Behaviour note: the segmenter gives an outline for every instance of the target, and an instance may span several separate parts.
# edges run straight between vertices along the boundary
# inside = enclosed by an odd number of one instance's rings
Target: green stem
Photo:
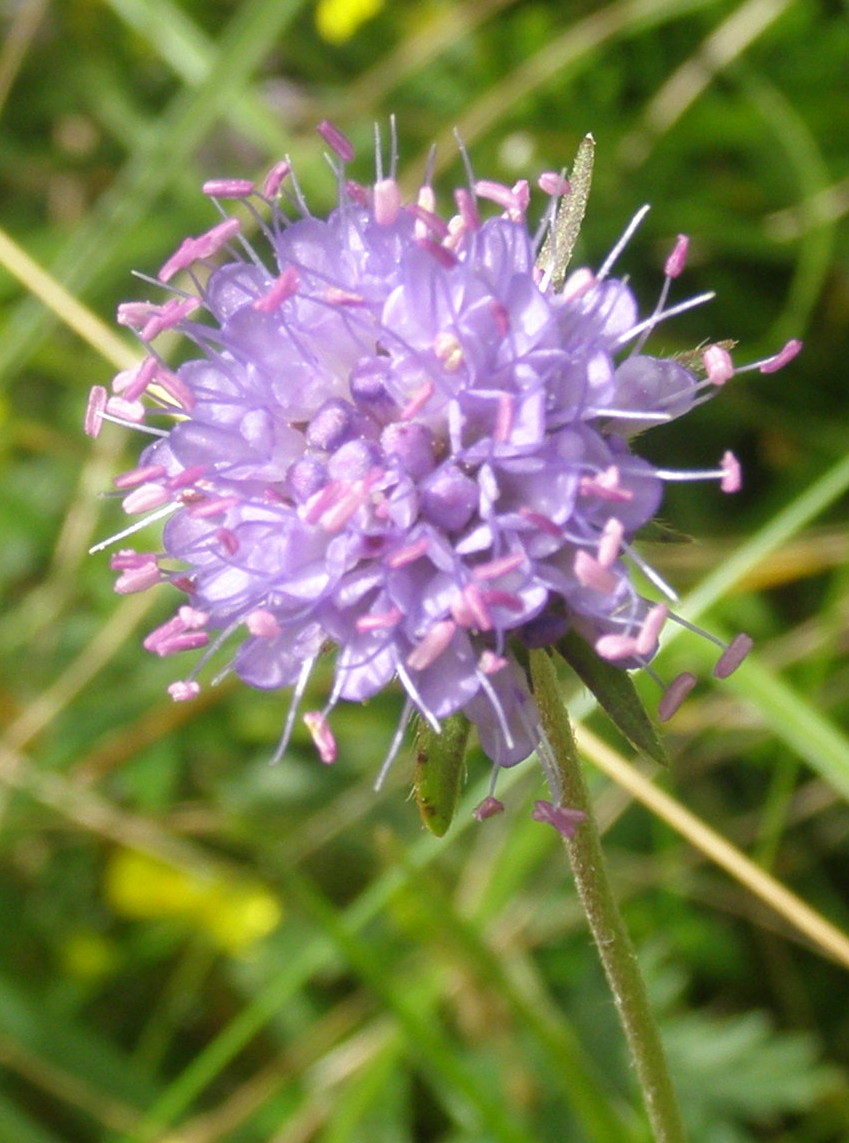
[[[635,952],[609,882],[597,823],[554,666],[546,650],[531,651],[530,660],[531,679],[544,730],[552,751],[559,788],[552,793],[562,806],[582,811],[586,816],[571,839],[564,839],[577,887],[631,1053],[656,1143],[684,1143],[685,1134],[664,1051]]]

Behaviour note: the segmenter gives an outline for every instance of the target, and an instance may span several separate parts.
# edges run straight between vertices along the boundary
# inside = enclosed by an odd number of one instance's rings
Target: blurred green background
[[[359,146],[358,177],[369,180],[372,124],[397,114],[404,177],[411,186],[437,139],[437,185],[447,192],[461,174],[451,134],[458,127],[480,176],[511,181],[568,164],[583,133],[598,142],[595,185],[579,254],[596,266],[642,202],[654,207],[620,263],[650,308],[677,232],[693,236],[685,291],[717,290],[716,301],[662,328],[667,351],[733,337],[739,362],[773,351],[790,335],[806,339],[805,353],[780,374],[739,377],[711,404],[642,440],[641,450],[667,465],[710,466],[729,447],[745,462],[745,489],[734,499],[698,485],[670,490],[663,521],[695,541],[651,545],[650,556],[712,630],[747,629],[757,641],[751,661],[726,684],[708,682],[710,655],[694,638],[672,640],[657,661],[665,677],[690,667],[705,680],[667,732],[673,767],[657,776],[629,753],[570,680],[613,874],[651,984],[694,1143],[849,1141],[848,851],[849,584],[846,529],[849,285],[849,6],[845,0],[481,0],[414,3],[277,0],[5,0],[0,5],[0,466],[0,657],[0,1141],[35,1143],[647,1143],[639,1097],[556,835],[528,817],[543,780],[532,761],[510,773],[501,790],[508,812],[480,826],[469,815],[489,781],[485,759],[470,757],[467,796],[447,837],[425,834],[410,799],[411,761],[402,755],[379,795],[371,787],[402,704],[397,694],[333,715],[342,758],[323,768],[302,732],[281,766],[268,767],[288,698],[225,684],[179,706],[164,693],[176,668],[141,651],[141,637],[174,606],[166,595],[115,597],[106,554],[86,551],[118,525],[115,504],[98,496],[139,450],[117,427],[91,442],[80,431],[87,392],[137,351],[123,330],[106,337],[117,301],[150,294],[130,270],[154,273],[178,242],[215,221],[198,185],[212,175],[256,176],[287,152],[315,209],[329,208],[333,189],[314,124],[331,116]],[[673,796],[659,813],[641,804],[648,778]],[[735,848],[709,853],[700,820]],[[313,679],[317,706],[327,675]]]

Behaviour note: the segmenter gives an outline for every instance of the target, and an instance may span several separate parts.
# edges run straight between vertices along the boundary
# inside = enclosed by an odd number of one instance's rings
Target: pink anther
[[[413,670],[423,670],[432,665],[450,645],[458,626],[453,620],[443,619],[434,623],[406,658],[406,665]]]
[[[345,162],[349,162],[353,160],[355,154],[353,146],[347,137],[334,123],[325,119],[318,124],[316,130],[337,155]]]
[[[268,313],[275,312],[286,300],[297,292],[300,282],[298,271],[294,266],[289,266],[281,273],[268,291],[252,303],[254,309],[261,312]]]
[[[373,196],[374,208],[374,216],[377,223],[382,226],[388,226],[394,224],[397,219],[401,207],[402,199],[401,191],[397,181],[393,178],[384,178],[375,183]]]
[[[104,386],[94,385],[90,391],[84,421],[84,432],[91,437],[98,437],[102,427],[102,415],[105,411],[108,398],[108,392]]]
[[[638,655],[637,639],[628,635],[610,633],[599,637],[594,644],[596,652],[603,658],[609,661],[616,661],[633,657]]]
[[[291,172],[291,163],[287,160],[281,160],[272,166],[265,178],[262,188],[262,196],[267,199],[273,198],[277,195],[282,184]]]
[[[188,681],[176,681],[168,686],[167,691],[175,702],[182,702],[189,701],[197,697],[200,692],[200,685],[194,680]]]
[[[612,566],[618,558],[624,533],[624,528],[621,522],[615,517],[609,517],[605,524],[599,541],[598,554],[598,560],[602,567],[608,568]]]
[[[771,373],[780,369],[790,361],[800,352],[803,347],[803,341],[796,339],[790,339],[778,353],[762,362],[759,366],[759,371],[763,373]]]
[[[727,647],[715,665],[713,671],[714,677],[721,679],[729,677],[740,665],[744,660],[753,646],[753,640],[747,635],[740,632]]]
[[[741,468],[737,459],[731,451],[726,451],[721,460],[721,469],[723,474],[721,480],[720,486],[722,491],[726,493],[735,493],[739,491],[742,485]]]
[[[505,808],[504,803],[495,797],[490,795],[483,800],[472,812],[472,816],[478,821],[482,821],[504,812]]]
[[[255,186],[253,182],[243,179],[234,178],[230,179],[213,179],[202,183],[202,192],[209,197],[225,199],[239,199],[248,197],[254,192]]]
[[[636,649],[638,654],[643,657],[648,657],[653,654],[657,646],[659,636],[668,616],[668,607],[664,604],[659,604],[650,609],[636,638]]]
[[[133,490],[122,500],[122,507],[127,514],[132,514],[149,511],[161,506],[169,501],[171,497],[170,493],[163,485],[153,482],[146,482]]]
[[[571,185],[568,179],[561,173],[548,171],[541,173],[537,181],[540,189],[546,194],[552,197],[562,197],[571,192]]]
[[[702,355],[703,364],[709,381],[719,387],[725,384],[736,372],[730,355],[724,347],[714,344],[706,348]]]
[[[274,614],[266,608],[257,608],[248,614],[245,620],[245,625],[250,633],[254,636],[267,639],[275,637],[281,633],[282,629]]]
[[[685,268],[689,245],[689,239],[687,235],[679,234],[674,247],[667,259],[664,268],[666,276],[671,279],[677,278],[682,273]]]
[[[667,721],[673,716],[696,685],[697,681],[696,677],[687,671],[676,677],[666,690],[658,706],[658,716],[661,721]]]
[[[327,720],[321,712],[308,712],[303,715],[303,720],[313,740],[321,761],[326,764],[332,764],[337,758],[337,745]]]
[[[147,480],[158,480],[166,474],[165,468],[160,464],[146,464],[140,469],[132,469],[128,472],[122,472],[120,477],[115,477],[112,482],[115,488],[134,488],[138,485],[142,485]]]

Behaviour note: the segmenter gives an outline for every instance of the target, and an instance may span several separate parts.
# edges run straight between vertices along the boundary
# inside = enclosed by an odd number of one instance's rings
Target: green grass
[[[651,557],[683,592],[683,612],[719,632],[744,628],[757,640],[751,661],[726,683],[712,682],[704,648],[686,633],[666,641],[658,666],[665,677],[690,667],[704,680],[668,729],[669,772],[648,771],[568,678],[616,886],[643,960],[695,1143],[845,1143],[849,1138],[847,827],[849,736],[846,339],[849,326],[846,101],[849,11],[841,1],[612,0],[388,4],[341,43],[318,35],[314,6],[291,0],[29,0],[3,9],[0,42],[0,591],[0,1140],[41,1143],[647,1143],[639,1096],[555,834],[529,819],[543,779],[532,761],[504,775],[505,815],[479,825],[470,818],[490,775],[476,751],[453,826],[440,841],[423,832],[410,792],[412,761],[402,754],[380,794],[371,785],[401,708],[397,693],[334,714],[341,760],[321,767],[303,733],[280,766],[268,768],[288,699],[224,683],[193,704],[174,705],[165,692],[174,668],[144,653],[140,639],[170,610],[165,597],[116,597],[105,554],[87,550],[116,527],[114,504],[98,495],[131,460],[136,443],[112,427],[93,443],[80,430],[87,392],[136,353],[113,319],[116,302],[148,292],[130,272],[154,273],[182,237],[214,221],[198,184],[215,175],[254,175],[290,152],[309,200],[324,209],[332,190],[314,124],[332,116],[367,156],[373,124],[397,113],[404,179],[411,186],[437,139],[437,184],[447,191],[460,170],[450,132],[458,126],[479,175],[510,181],[568,164],[586,130],[597,137],[596,176],[578,254],[597,264],[643,201],[653,209],[622,260],[643,299],[653,298],[676,233],[693,238],[687,290],[717,290],[716,301],[663,329],[673,351],[709,338],[735,338],[741,361],[803,336],[805,353],[781,374],[740,377],[707,407],[646,437],[639,447],[668,466],[710,465],[729,447],[744,460],[745,489],[733,500],[692,486],[670,489],[662,519],[694,542],[652,545]],[[650,706],[657,697],[648,679],[637,683]]]

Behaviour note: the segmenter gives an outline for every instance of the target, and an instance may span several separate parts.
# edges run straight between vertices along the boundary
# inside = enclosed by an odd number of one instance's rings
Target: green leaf
[[[668,766],[668,759],[664,745],[654,725],[650,719],[628,673],[603,659],[575,631],[570,631],[556,645],[559,652],[594,696],[619,730],[638,751],[660,765]]]
[[[559,290],[564,282],[567,268],[577,240],[584,217],[591,186],[595,144],[592,135],[587,134],[580,143],[575,158],[570,179],[571,189],[561,200],[542,247],[537,264],[541,270],[549,275],[554,289]]]
[[[464,759],[470,724],[462,713],[458,712],[443,720],[441,732],[437,734],[424,720],[420,723],[417,734],[414,786],[416,798],[422,820],[427,829],[440,838],[445,834],[453,818],[459,796],[464,770]]]

